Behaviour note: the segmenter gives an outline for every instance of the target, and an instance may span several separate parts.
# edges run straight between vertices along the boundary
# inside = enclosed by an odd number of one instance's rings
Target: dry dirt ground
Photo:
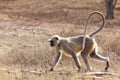
[[[86,68],[80,56],[80,60],[83,67],[82,71],[78,73],[75,65],[73,60],[64,56],[56,68],[53,72],[48,71],[50,68],[54,60],[55,55],[55,50],[49,46],[49,44],[48,40],[52,35],[57,34],[58,34],[65,37],[78,35],[82,34],[86,20],[88,15],[91,11],[98,10],[104,13],[105,15],[105,9],[103,0],[94,0],[90,1],[90,0],[83,1],[75,0],[71,0],[67,1],[63,0],[57,1],[59,0],[4,0],[0,0],[0,80],[119,80],[120,78],[120,22],[120,12],[119,8],[115,9],[115,19],[113,20],[107,20],[106,23],[105,28],[99,33],[94,37],[97,41],[100,47],[100,51],[102,55],[107,56],[109,57],[111,62],[111,66],[108,72],[103,72],[105,66],[105,62],[100,62],[90,58],[89,59],[93,68],[93,72],[85,72],[85,68]],[[89,24],[90,24],[87,31],[89,33],[94,30],[98,28],[100,24],[95,20],[100,19],[96,16],[92,18]]]

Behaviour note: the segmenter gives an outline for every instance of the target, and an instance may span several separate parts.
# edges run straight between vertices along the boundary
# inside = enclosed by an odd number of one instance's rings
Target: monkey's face
[[[50,46],[53,47],[54,47],[58,45],[59,43],[59,38],[57,36],[53,36],[50,40],[49,38]]]

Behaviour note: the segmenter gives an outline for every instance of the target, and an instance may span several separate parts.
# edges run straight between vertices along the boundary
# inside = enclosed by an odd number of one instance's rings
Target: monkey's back
[[[72,51],[74,51],[74,52],[78,57],[81,52],[83,42],[83,36],[78,36],[76,37],[72,37],[68,39],[63,40],[65,39],[62,40],[66,43],[64,44],[67,44]],[[95,47],[95,43],[96,43],[94,39],[95,38],[92,38],[88,36],[86,36],[85,47],[83,51],[82,52],[86,53],[87,54],[91,53],[94,49]],[[63,53],[69,56],[70,56],[70,54],[66,49],[62,48]]]

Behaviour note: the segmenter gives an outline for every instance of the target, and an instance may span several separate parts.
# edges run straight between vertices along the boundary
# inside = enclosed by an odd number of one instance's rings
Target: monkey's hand
[[[77,71],[78,73],[81,72],[81,68],[80,67]]]
[[[48,71],[53,71],[54,70],[53,67]]]

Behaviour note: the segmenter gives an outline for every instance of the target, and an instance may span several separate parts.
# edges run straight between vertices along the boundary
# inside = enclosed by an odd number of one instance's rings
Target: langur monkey
[[[107,71],[110,66],[109,62],[109,58],[108,57],[104,57],[99,54],[98,53],[98,47],[97,43],[93,37],[96,33],[97,33],[104,27],[105,21],[104,15],[100,12],[98,11],[94,11],[90,13],[85,26],[84,35],[79,36],[67,37],[68,38],[61,37],[57,35],[54,35],[50,40],[49,38],[50,45],[51,47],[55,47],[56,49],[57,56],[56,57],[53,66],[52,64],[52,69],[51,67],[50,71],[53,71],[56,66],[59,62],[62,56],[62,54],[66,54],[65,55],[73,58],[77,67],[78,67],[78,71],[82,70],[81,69],[81,65],[78,57],[81,53],[81,55],[83,59],[83,61],[84,61],[88,71],[91,71],[91,67],[88,61],[88,56],[90,56],[92,58],[99,59],[97,60],[105,61],[106,63],[105,71]],[[103,21],[101,27],[95,31],[90,34],[86,35],[86,31],[88,23],[88,22],[90,18],[93,14],[97,14],[101,16]]]

